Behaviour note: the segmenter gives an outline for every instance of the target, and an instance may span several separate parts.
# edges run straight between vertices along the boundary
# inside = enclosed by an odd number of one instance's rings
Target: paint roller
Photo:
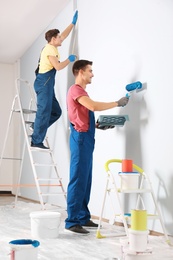
[[[131,83],[127,85],[125,86],[127,87],[125,87],[127,91],[130,92],[137,91],[142,89],[142,83],[140,81],[136,81],[138,82]],[[128,94],[127,92],[126,97],[130,97],[129,93]]]

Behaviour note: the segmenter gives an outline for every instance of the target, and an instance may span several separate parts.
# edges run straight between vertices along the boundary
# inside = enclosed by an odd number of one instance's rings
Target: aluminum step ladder
[[[0,171],[1,169],[3,159],[17,159],[15,158],[5,158],[4,155],[11,125],[14,114],[18,113],[20,116],[24,137],[23,146],[20,160],[20,172],[19,172],[17,184],[11,185],[17,188],[16,189],[15,203],[16,205],[19,193],[21,187],[26,188],[32,187],[36,187],[40,203],[43,210],[45,209],[45,201],[46,197],[51,196],[56,196],[62,194],[66,202],[66,193],[64,188],[58,171],[53,152],[50,147],[47,135],[45,139],[45,143],[49,149],[41,149],[35,148],[30,146],[31,140],[31,132],[30,127],[34,120],[36,112],[36,103],[35,94],[33,89],[28,81],[21,79],[17,79],[15,83],[16,83],[16,94],[13,101],[8,123],[6,134],[2,150],[0,161]],[[32,170],[35,183],[33,184],[21,184],[22,171],[23,167],[25,152],[28,152],[30,164]],[[27,99],[29,102],[21,102],[21,92],[26,90],[27,86]],[[45,169],[47,168],[46,177],[40,177],[39,170],[42,176]],[[55,192],[50,192],[49,190],[51,186]],[[27,103],[28,108],[24,108],[25,104],[22,103]]]
[[[150,214],[147,214],[147,220],[159,220],[167,243],[171,245],[171,243],[167,234],[160,210],[157,203],[153,190],[151,182],[148,175],[140,167],[133,163],[133,168],[136,172],[140,174],[139,188],[135,189],[122,189],[122,187],[119,188],[118,185],[120,184],[117,178],[120,178],[117,173],[116,174],[112,168],[110,171],[110,164],[117,163],[122,163],[122,159],[110,159],[105,164],[105,170],[107,174],[107,178],[106,185],[103,202],[101,212],[99,219],[99,223],[96,235],[97,238],[103,238],[106,236],[101,235],[100,229],[104,211],[106,200],[107,195],[113,194],[113,203],[111,201],[114,212],[113,211],[114,217],[113,223],[118,222],[118,221],[122,222],[125,230],[125,235],[130,235],[128,230],[131,218],[131,213],[125,212],[122,200],[122,195],[128,194],[130,197],[130,194],[136,194],[137,198],[135,199],[136,203],[132,209],[139,209],[141,208],[146,210],[144,203],[143,194],[149,194],[150,198],[150,202],[152,202],[154,206],[154,213]],[[117,214],[117,204],[119,207],[119,211]],[[118,202],[118,204],[115,203]]]

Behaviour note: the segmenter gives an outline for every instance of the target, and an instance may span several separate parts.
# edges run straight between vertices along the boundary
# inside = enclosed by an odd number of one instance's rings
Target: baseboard
[[[0,195],[12,195],[12,192],[10,191],[2,191],[4,190],[0,191]]]

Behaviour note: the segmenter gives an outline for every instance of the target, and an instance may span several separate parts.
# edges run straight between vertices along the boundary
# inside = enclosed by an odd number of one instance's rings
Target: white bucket
[[[129,238],[121,238],[120,240],[122,256],[122,259],[127,260],[151,260],[152,258],[152,249],[151,247],[147,247],[147,250],[141,252],[133,250],[130,249],[129,244]],[[140,239],[140,237],[137,238]]]
[[[129,230],[129,249],[133,251],[139,252],[143,252],[147,250],[148,238],[148,230],[144,231],[138,231],[130,229]]]
[[[137,172],[128,173],[124,172],[120,172],[119,175],[121,178],[121,190],[136,189],[140,188],[139,187],[139,178],[140,174]]]
[[[30,213],[31,221],[31,233],[33,238],[37,239],[41,238],[42,239],[48,238],[50,239],[57,238],[59,235],[59,229],[61,218],[61,214],[58,212],[53,212],[41,211],[37,211],[39,212],[34,212]]]
[[[11,254],[10,252],[11,258],[9,259],[14,260],[37,260],[38,248],[38,247],[40,244],[39,242],[35,240],[22,239],[20,240],[14,240],[10,242],[9,242],[11,249]]]

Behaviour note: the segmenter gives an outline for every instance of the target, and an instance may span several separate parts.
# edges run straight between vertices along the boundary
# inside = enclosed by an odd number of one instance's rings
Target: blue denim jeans
[[[56,71],[57,70],[53,69],[52,70],[43,74],[38,74],[34,83],[34,88],[37,95],[37,109],[36,116],[34,124],[34,131],[32,135],[32,143],[34,144],[38,144],[42,143],[46,135],[46,134],[48,127],[52,125],[55,121],[59,119],[62,113],[62,111],[58,101],[57,100],[55,96],[54,88]]]

